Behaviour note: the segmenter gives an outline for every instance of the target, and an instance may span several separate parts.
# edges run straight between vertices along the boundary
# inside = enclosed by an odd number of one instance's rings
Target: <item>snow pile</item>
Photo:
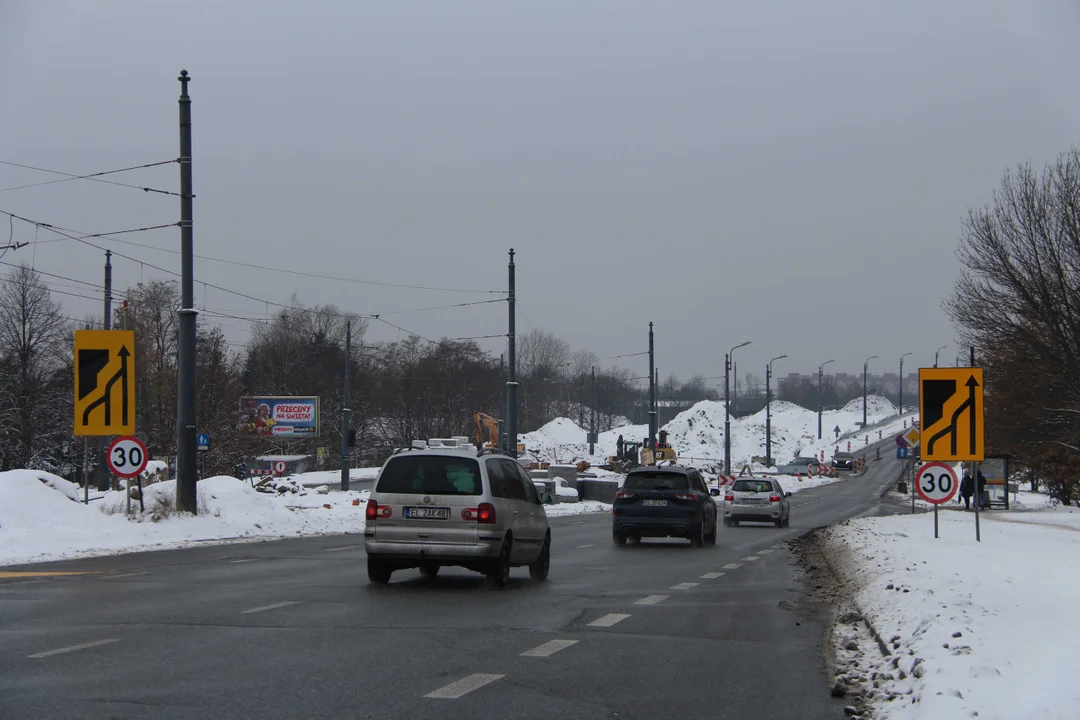
[[[833,567],[855,592],[857,607],[889,650],[884,658],[875,641],[858,637],[860,622],[839,625],[838,663],[853,695],[865,693],[864,701],[875,709],[874,717],[901,720],[978,717],[982,720],[1075,717],[1080,700],[1075,669],[1080,650],[1080,580],[1067,571],[1080,553],[1080,508],[1059,508],[1044,511],[990,512],[983,515],[981,544],[976,542],[973,513],[949,510],[940,513],[941,539],[933,539],[933,518],[927,514],[859,519],[824,532],[823,539]]]
[[[835,446],[833,429],[839,427],[841,433],[853,432],[860,427],[862,420],[862,399],[858,398],[840,410],[824,411],[822,418],[824,440],[817,440],[817,412],[788,402],[775,401],[771,404],[772,456],[784,463],[799,455],[819,454],[824,449],[828,461]],[[630,425],[599,434],[594,456],[589,456],[586,431],[567,418],[557,418],[535,431],[520,435],[529,452],[549,462],[575,462],[584,458],[596,466],[616,452],[619,435],[627,442],[641,442],[648,434],[648,425]],[[724,402],[702,401],[678,415],[662,428],[668,431],[668,439],[681,461],[701,465],[715,464],[724,458]],[[751,463],[751,457],[765,455],[766,409],[753,415],[731,420],[731,453],[733,466],[738,468]],[[884,397],[872,396],[867,401],[867,421],[875,424],[897,414],[895,406]],[[877,442],[877,430],[870,432],[872,442]],[[852,447],[864,445],[859,439]],[[846,441],[841,441],[842,449],[846,449]]]
[[[327,485],[335,488],[340,487],[341,471],[340,469],[331,471],[314,471],[290,476],[305,487],[314,487],[322,485]],[[381,468],[352,468],[349,473],[350,481],[372,481],[377,478]]]
[[[223,475],[198,482],[198,516],[178,515],[175,511],[175,481],[160,482],[144,488],[143,512],[137,498],[130,501],[135,516],[130,519],[124,515],[127,501],[124,491],[109,492],[99,501],[88,506],[71,500],[63,490],[66,481],[43,472],[20,470],[0,473],[0,566],[66,558],[182,546],[195,541],[215,541],[231,539],[263,539],[337,533],[357,533],[363,531],[366,491],[301,497],[290,494],[281,497],[257,493],[247,482]]]

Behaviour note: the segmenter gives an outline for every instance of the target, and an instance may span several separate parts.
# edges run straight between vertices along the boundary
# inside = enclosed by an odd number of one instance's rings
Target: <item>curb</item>
[[[873,624],[869,619],[867,615],[852,594],[850,601],[860,616],[868,631],[876,642],[883,657],[886,658],[891,657],[892,654],[877,628]],[[828,552],[822,547],[822,555],[832,574],[846,586],[850,584],[845,580],[841,580],[842,576],[838,574]],[[835,619],[832,625],[836,625]]]

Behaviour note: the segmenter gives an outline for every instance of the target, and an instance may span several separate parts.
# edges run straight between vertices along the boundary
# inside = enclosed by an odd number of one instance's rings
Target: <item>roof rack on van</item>
[[[513,457],[511,453],[501,448],[493,447],[481,447],[477,453],[477,457],[481,457],[488,454],[498,454],[505,455],[509,457]]]

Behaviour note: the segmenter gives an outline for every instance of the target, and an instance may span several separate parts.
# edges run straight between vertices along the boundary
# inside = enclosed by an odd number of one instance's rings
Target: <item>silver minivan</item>
[[[484,573],[497,586],[507,585],[511,567],[528,565],[532,577],[543,581],[549,574],[551,535],[545,509],[529,474],[511,455],[499,449],[467,447],[404,448],[387,459],[366,504],[365,544],[369,581],[386,585],[395,569],[418,568],[426,577],[435,577],[442,566],[458,566]]]

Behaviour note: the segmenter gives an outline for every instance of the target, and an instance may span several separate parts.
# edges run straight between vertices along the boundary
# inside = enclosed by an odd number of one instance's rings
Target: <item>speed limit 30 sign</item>
[[[948,464],[941,462],[931,462],[920,467],[916,478],[915,487],[919,495],[926,501],[935,505],[949,502],[955,495],[958,489],[958,482],[955,470]]]
[[[137,438],[128,436],[115,439],[109,446],[107,452],[107,463],[112,473],[123,478],[132,478],[142,473],[146,466],[148,458],[147,448],[144,443]]]

